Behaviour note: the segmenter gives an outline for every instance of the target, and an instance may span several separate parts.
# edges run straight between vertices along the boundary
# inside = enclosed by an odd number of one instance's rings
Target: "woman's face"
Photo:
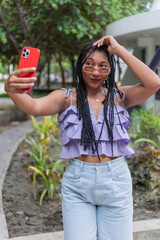
[[[87,59],[85,63],[82,68],[82,75],[87,89],[96,89],[100,88],[108,75],[109,75],[110,71],[110,67],[107,56],[106,55],[103,51],[94,51]]]

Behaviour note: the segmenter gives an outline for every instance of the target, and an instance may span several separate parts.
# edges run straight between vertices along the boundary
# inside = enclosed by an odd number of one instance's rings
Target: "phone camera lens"
[[[24,58],[28,58],[30,53],[30,50],[26,48],[23,50],[23,56]]]

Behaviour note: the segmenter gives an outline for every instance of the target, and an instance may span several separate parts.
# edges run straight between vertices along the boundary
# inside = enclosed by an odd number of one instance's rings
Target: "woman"
[[[20,74],[36,70],[34,69],[23,69],[14,71],[5,84],[5,89],[16,105],[25,112],[30,115],[51,115],[58,113],[58,118],[62,135],[62,144],[63,144],[61,157],[70,159],[66,172],[64,173],[62,185],[62,209],[65,240],[133,240],[132,227],[133,204],[132,193],[132,179],[126,162],[124,157],[129,157],[135,152],[128,146],[129,138],[127,132],[129,120],[126,108],[140,103],[144,101],[156,92],[160,86],[160,81],[157,75],[138,59],[132,55],[111,36],[105,36],[99,40],[87,43],[81,51],[77,62],[76,73],[76,89],[70,90],[58,90],[53,92],[47,96],[37,99],[33,99],[20,89],[27,88],[34,85],[35,78],[17,78]],[[139,84],[132,86],[123,86],[118,89],[114,80],[115,67],[114,54],[115,54],[124,61],[139,80]],[[105,81],[105,87],[102,86]]]

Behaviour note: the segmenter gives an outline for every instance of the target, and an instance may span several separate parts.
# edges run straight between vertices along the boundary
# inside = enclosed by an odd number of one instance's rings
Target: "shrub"
[[[145,138],[153,140],[156,142],[158,142],[158,137],[160,134],[160,113],[156,114],[153,108],[149,110],[151,111],[143,110],[139,111],[141,112],[140,131],[138,134],[137,138]]]
[[[57,122],[57,117],[45,117],[43,121],[38,122],[35,117],[32,116],[33,129],[34,129],[36,133],[35,137],[33,137],[29,136],[26,140],[30,147],[30,150],[26,150],[33,159],[33,166],[29,165],[28,168],[29,172],[31,169],[33,172],[33,186],[34,198],[36,201],[36,185],[37,177],[35,176],[40,175],[41,179],[44,184],[44,188],[41,194],[40,201],[40,205],[42,205],[43,199],[47,193],[51,200],[53,197],[56,184],[61,181],[65,167],[65,165],[64,161],[59,159],[55,161],[51,158],[51,156],[50,143],[53,142],[57,144],[60,144],[59,140],[56,137],[56,133],[59,130]]]
[[[140,110],[141,116],[139,131],[137,131],[137,135],[136,138],[141,137],[138,139],[136,139],[135,144],[138,144],[138,146],[140,150],[138,151],[138,155],[133,157],[134,158],[129,159],[129,166],[132,174],[133,180],[133,184],[136,185],[140,185],[144,186],[146,190],[152,192],[152,196],[157,197],[160,191],[160,114],[156,114],[153,108],[148,111],[146,110]]]
[[[139,131],[140,131],[140,122],[141,118],[140,113],[141,108],[139,107],[135,107],[130,116],[130,122],[129,135],[131,139],[132,140],[136,139]]]
[[[148,144],[144,149],[144,151],[142,151],[137,155],[139,156],[135,156],[128,161],[129,167],[132,175],[133,181],[133,185],[136,186],[144,186],[146,190],[152,192],[152,195],[154,198],[159,196],[160,190],[160,151],[158,148],[157,150],[155,146]]]

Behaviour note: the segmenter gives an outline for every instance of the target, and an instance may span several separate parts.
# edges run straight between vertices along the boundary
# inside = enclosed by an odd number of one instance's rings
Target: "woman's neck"
[[[92,97],[94,97],[104,94],[104,91],[102,87],[98,88],[100,89],[87,89],[87,96]]]

